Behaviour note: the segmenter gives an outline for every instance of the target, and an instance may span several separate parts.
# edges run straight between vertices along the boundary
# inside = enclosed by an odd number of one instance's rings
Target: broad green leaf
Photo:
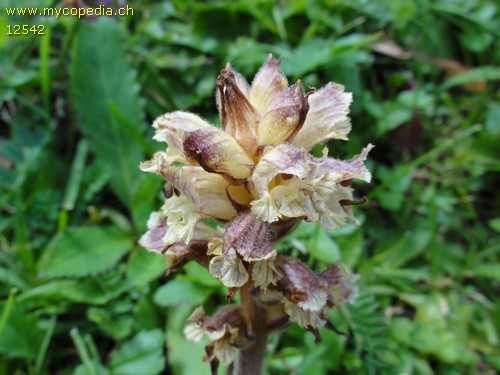
[[[77,303],[96,304],[105,304],[122,291],[120,288],[113,290],[104,285],[101,280],[85,279],[70,280],[55,280],[32,288],[18,297],[19,301],[25,301],[36,302],[42,304],[47,304],[64,301],[69,301]]]
[[[141,233],[147,230],[146,224],[151,212],[158,209],[157,198],[161,191],[162,181],[157,175],[145,174],[134,192],[134,198],[131,204],[132,216],[136,227]]]
[[[182,305],[168,310],[167,330],[166,331],[168,347],[169,364],[172,366],[172,373],[178,375],[211,375],[210,366],[207,362],[203,361],[205,351],[202,343],[198,343],[194,344],[186,339],[183,333],[183,329],[187,319],[194,309],[194,307],[186,305]],[[219,369],[220,374],[226,373],[223,369]]]
[[[500,217],[499,217],[492,219],[488,221],[489,226],[494,230],[497,232],[500,232]]]
[[[164,335],[160,329],[156,329],[149,331],[142,331],[130,340],[125,342],[122,346],[117,349],[112,358],[109,366],[112,375],[155,375],[160,373],[165,367],[165,358],[163,354],[164,340]]]
[[[14,286],[23,290],[28,288],[28,285],[24,279],[22,278],[21,273],[11,269],[3,267],[0,267],[0,282],[7,285],[12,286]]]
[[[327,263],[334,263],[340,259],[340,250],[336,242],[332,239],[327,231],[322,227],[317,223],[313,236],[308,244],[309,250],[312,256]]]
[[[134,188],[140,176],[138,164],[143,158],[142,130],[146,128],[144,122],[144,114],[139,101],[139,88],[136,78],[136,74],[132,67],[126,52],[126,37],[116,21],[107,17],[100,17],[94,22],[82,22],[73,47],[71,71],[72,76],[71,87],[73,103],[81,119],[82,129],[85,135],[91,139],[98,162],[109,166],[112,171],[111,184],[115,192],[127,207],[131,204]]]
[[[492,264],[482,263],[484,264],[479,264],[472,268],[472,270],[473,274],[477,277],[481,277],[488,278],[493,280],[500,281],[500,264]]]
[[[36,317],[32,314],[28,314],[22,306],[14,302],[11,312],[2,333],[0,340],[0,353],[4,354],[8,357],[31,359],[35,359],[41,344],[43,336],[42,332],[38,327],[38,322]],[[5,308],[5,304],[0,304],[0,312]]]
[[[40,275],[44,277],[78,277],[105,272],[115,265],[124,254],[129,250],[132,245],[132,241],[128,234],[120,231],[112,227],[81,227],[77,228],[71,228],[57,236],[46,249],[46,253],[41,265]]]
[[[99,329],[116,340],[122,340],[130,334],[134,325],[134,321],[132,316],[125,314],[118,316],[113,315],[109,310],[109,308],[90,307],[87,313],[88,319],[98,325]]]
[[[208,297],[212,293],[213,289],[185,280],[175,279],[168,282],[157,290],[154,296],[154,301],[161,306],[178,306],[183,304],[198,305],[204,302]]]
[[[196,262],[190,262],[184,266],[183,269],[185,273],[184,277],[185,279],[207,287],[219,288],[222,294],[222,289],[225,288],[221,282],[210,274],[207,269]]]
[[[141,248],[137,248],[131,255],[128,261],[127,268],[127,278],[130,280],[132,284],[139,285],[145,285],[160,276],[166,269],[166,262],[164,256],[153,252],[147,251]]]

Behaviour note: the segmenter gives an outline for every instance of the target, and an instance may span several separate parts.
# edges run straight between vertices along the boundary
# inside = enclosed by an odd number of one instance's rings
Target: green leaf
[[[500,217],[499,217],[492,219],[488,221],[489,226],[494,230],[497,232],[500,232]]]
[[[147,251],[141,248],[137,248],[130,256],[127,266],[127,277],[134,285],[146,285],[166,271],[166,264],[164,256],[153,252]]]
[[[143,158],[143,146],[141,142],[141,131],[146,128],[144,122],[144,115],[139,99],[139,88],[135,72],[132,68],[125,49],[126,39],[117,22],[109,17],[101,17],[95,22],[81,22],[79,32],[73,45],[71,89],[75,107],[81,119],[83,132],[91,139],[99,163],[109,166],[112,171],[111,184],[115,192],[128,207],[133,197],[134,187],[140,176],[138,164]]]
[[[183,333],[183,329],[186,323],[186,320],[193,310],[193,308],[187,305],[183,305],[169,310],[168,313],[167,328],[166,332],[168,345],[168,349],[169,363],[172,369],[172,373],[178,375],[207,375],[211,374],[210,367],[207,363],[202,360],[205,352],[202,344],[194,344],[186,339]],[[222,374],[226,372],[218,371]]]
[[[141,232],[146,231],[147,229],[146,224],[151,212],[157,209],[157,197],[161,190],[162,180],[157,175],[147,174],[139,183],[135,192],[133,201],[131,203],[132,216],[136,227]]]
[[[481,277],[488,278],[493,280],[500,281],[500,265],[498,264],[479,264],[472,268],[472,270],[473,274],[477,277]]]
[[[133,317],[129,315],[115,316],[110,312],[108,308],[90,307],[87,314],[89,320],[95,323],[99,326],[99,329],[116,340],[122,340],[131,333],[134,322]]]
[[[163,354],[164,340],[164,335],[159,328],[154,330],[141,332],[130,340],[125,342],[114,354],[110,363],[111,375],[155,375],[160,373],[164,368],[165,362],[165,358]]]
[[[168,282],[157,290],[154,296],[154,301],[161,306],[176,306],[184,304],[194,305],[198,305],[204,302],[210,295],[213,289],[190,282],[191,281],[176,279]]]
[[[357,350],[363,352],[363,363],[366,369],[366,373],[370,375],[375,374],[384,373],[389,364],[385,361],[385,353],[390,352],[388,336],[389,329],[385,321],[381,307],[373,295],[364,290],[360,290],[360,295],[354,304],[349,304],[342,310],[350,316],[350,324],[354,332],[355,339]]]
[[[132,241],[128,234],[111,227],[106,228],[96,227],[80,227],[78,228],[70,228],[65,232],[58,235],[56,237],[47,248],[46,255],[42,260],[40,275],[44,277],[78,277],[105,272],[115,265],[124,254],[129,250],[132,245]]]
[[[7,268],[3,267],[0,267],[0,282],[7,285],[12,286],[14,286],[23,290],[28,288],[28,284],[26,282],[22,277],[20,273],[16,272],[12,269]]]
[[[445,90],[456,86],[460,86],[466,84],[476,82],[495,80],[500,80],[500,67],[492,66],[484,66],[472,69],[456,76],[450,78],[445,81],[440,87],[441,90]]]
[[[23,307],[16,303],[14,303],[9,317],[0,338],[0,352],[9,357],[13,357],[31,359],[35,359],[41,344],[43,337],[41,330],[37,326],[37,319],[33,315],[26,312]],[[0,311],[4,311],[5,305],[0,305]]]
[[[83,138],[79,143],[77,149],[73,162],[69,179],[68,180],[62,205],[63,209],[67,210],[71,210],[74,208],[81,185],[85,164],[87,157],[89,146],[89,142]]]
[[[89,279],[81,280],[78,279],[74,280],[57,280],[51,281],[45,284],[34,287],[19,296],[19,301],[33,301],[45,304],[53,302],[70,301],[77,303],[96,304],[105,304],[122,291],[120,289],[112,290],[104,286],[101,280],[93,280]]]
[[[316,224],[315,232],[309,243],[309,250],[312,256],[318,259],[328,263],[334,263],[340,259],[340,250],[337,244],[330,236],[326,230],[318,224]]]

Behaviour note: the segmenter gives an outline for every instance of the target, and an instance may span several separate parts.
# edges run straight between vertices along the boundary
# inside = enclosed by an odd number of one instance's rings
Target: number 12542
[[[17,24],[13,25],[7,25],[7,35],[26,35],[30,34],[39,35],[44,35],[44,30],[45,26],[43,25],[33,25],[31,26],[26,24],[22,25]]]

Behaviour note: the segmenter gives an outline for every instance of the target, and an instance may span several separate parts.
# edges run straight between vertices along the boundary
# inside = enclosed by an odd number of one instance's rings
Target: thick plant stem
[[[266,314],[265,309],[258,305],[251,294],[252,282],[250,281],[242,287],[240,291],[241,295],[241,304],[250,325],[250,329],[249,334],[253,339],[249,346],[239,351],[233,370],[231,375],[260,375],[264,374],[264,361],[266,352],[267,340]]]

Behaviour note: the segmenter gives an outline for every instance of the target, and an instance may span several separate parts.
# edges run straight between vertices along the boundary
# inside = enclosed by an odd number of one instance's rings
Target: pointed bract
[[[259,145],[277,145],[282,143],[291,141],[304,124],[309,107],[308,103],[302,88],[300,81],[272,97],[264,115],[257,128],[257,141]]]
[[[249,96],[249,100],[257,110],[261,113],[265,112],[273,96],[284,90],[288,87],[288,80],[283,74],[280,67],[280,61],[273,58],[270,54],[268,59],[264,65],[260,69],[257,73],[251,85]]]
[[[207,172],[200,167],[192,166],[187,166],[183,167],[169,167],[163,170],[162,174],[169,183],[183,195],[187,197],[196,207],[196,211],[205,217],[220,218],[228,220],[234,217],[237,213],[227,196],[225,191],[228,186],[228,182],[220,175]]]
[[[238,85],[232,69],[225,68],[221,73],[217,79],[217,84],[222,127],[225,132],[233,137],[247,152],[252,153],[255,151],[257,145],[256,140],[256,127],[260,117],[258,111],[254,108],[245,95],[240,89]]]
[[[244,179],[250,177],[253,165],[253,161],[244,150],[231,135],[219,129],[212,127],[191,132],[185,135],[183,143],[184,151],[187,157],[202,166],[206,171],[226,175],[236,179]]]

